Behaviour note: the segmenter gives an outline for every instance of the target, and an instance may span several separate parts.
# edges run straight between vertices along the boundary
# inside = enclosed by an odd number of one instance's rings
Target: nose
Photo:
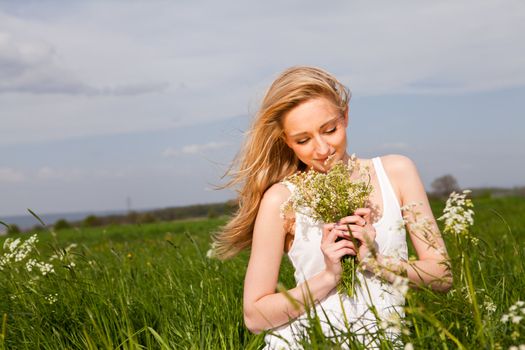
[[[331,153],[331,148],[330,146],[323,137],[320,136],[316,138],[316,154],[317,152],[319,158],[321,158],[328,157]]]

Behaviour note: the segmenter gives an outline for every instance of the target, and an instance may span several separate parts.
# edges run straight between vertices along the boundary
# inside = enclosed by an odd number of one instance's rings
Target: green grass
[[[226,219],[204,219],[173,222],[100,228],[72,229],[38,234],[37,248],[23,261],[11,262],[0,271],[0,349],[186,349],[219,348],[227,349],[260,348],[263,344],[262,335],[252,335],[242,324],[242,289],[248,254],[244,253],[231,261],[221,262],[206,257],[211,233],[224,223]],[[482,335],[476,322],[471,300],[464,284],[456,277],[454,289],[445,295],[427,290],[413,290],[408,295],[407,312],[410,334],[404,336],[404,341],[413,343],[416,349],[493,348],[507,349],[512,345],[525,344],[525,320],[518,323],[504,323],[499,320],[516,301],[525,299],[525,200],[521,198],[475,199],[476,222],[473,231],[480,240],[479,245],[467,247],[467,254],[482,324]],[[51,261],[55,272],[44,276],[37,270],[27,271],[25,263],[29,257],[48,262],[57,251],[64,258]],[[447,236],[447,245],[454,264],[455,277],[460,273],[459,251]],[[294,286],[292,269],[285,261],[280,279],[288,287]],[[435,201],[433,207],[437,217],[444,205]],[[490,301],[497,306],[492,312],[483,305]],[[0,238],[0,256],[5,252],[1,247],[5,238]],[[72,242],[78,245],[68,251],[64,251]],[[29,234],[14,236],[28,239]]]

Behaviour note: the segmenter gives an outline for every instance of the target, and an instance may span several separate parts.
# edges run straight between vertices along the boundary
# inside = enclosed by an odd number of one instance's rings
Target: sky
[[[24,214],[28,208],[40,213],[156,208],[223,201],[235,197],[234,191],[215,189],[238,149],[267,86],[285,68],[295,65],[315,65],[330,71],[351,89],[349,137],[349,152],[365,158],[399,152],[413,159],[428,190],[433,179],[451,173],[463,188],[486,186],[525,186],[525,114],[525,3],[521,1],[354,1],[292,1],[32,1],[0,1],[0,216]]]

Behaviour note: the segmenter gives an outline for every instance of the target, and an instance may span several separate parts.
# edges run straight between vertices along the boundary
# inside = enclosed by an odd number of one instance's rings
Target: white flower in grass
[[[46,275],[50,273],[54,273],[55,272],[53,267],[51,264],[40,262],[39,261],[36,265],[40,270],[41,274],[45,276]]]
[[[521,344],[518,346],[511,346],[510,345],[509,350],[525,350],[525,344]]]
[[[0,271],[3,270],[4,266],[8,265],[9,261],[10,260],[5,257],[1,257],[0,260]]]
[[[437,219],[443,221],[445,225],[444,232],[460,236],[464,236],[469,239],[472,238],[469,233],[469,227],[474,224],[474,211],[470,208],[473,208],[473,204],[471,199],[466,198],[469,191],[463,191],[463,193],[452,192],[448,199],[442,216]]]
[[[44,297],[45,300],[51,305],[58,301],[58,294],[56,293],[52,294],[49,294],[45,296]]]
[[[412,343],[409,343],[405,344],[404,350],[414,350],[413,344]]]
[[[516,303],[509,307],[508,312],[507,314],[502,315],[501,320],[501,322],[506,323],[510,320],[511,322],[515,324],[519,324],[523,318],[524,317],[517,314],[520,312],[524,314],[525,314],[524,308],[519,309],[518,307],[524,305],[523,301],[518,300]]]
[[[67,247],[65,248],[66,252],[68,252],[77,247],[77,244],[76,243],[72,243]]]
[[[485,296],[485,300],[483,304],[484,308],[488,314],[490,314],[494,313],[497,309],[497,307],[489,296]]]
[[[9,249],[9,251],[14,252],[18,246],[20,242],[20,238],[15,239],[17,240],[12,240],[8,238],[4,243],[4,249],[6,249],[6,245],[7,245],[7,249]]]
[[[38,262],[34,259],[29,259],[26,263],[26,270],[29,272],[31,272],[36,265],[37,263]]]
[[[216,243],[214,242],[210,244],[210,249],[207,251],[206,256],[209,259],[214,259],[216,256]]]
[[[404,296],[405,296],[409,289],[409,282],[408,278],[407,278],[397,275],[394,280],[392,284],[393,288],[398,291],[398,292]]]

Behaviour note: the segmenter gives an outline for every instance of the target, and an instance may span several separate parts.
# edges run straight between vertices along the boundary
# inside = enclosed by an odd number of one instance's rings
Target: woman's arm
[[[315,302],[323,298],[337,285],[341,274],[340,259],[343,255],[356,253],[343,241],[335,242],[336,234],[330,230],[330,225],[324,225],[322,249],[324,251],[326,267],[323,271],[294,288],[287,291],[287,294],[276,292],[279,272],[285,240],[284,221],[281,217],[280,210],[281,205],[291,194],[283,184],[274,184],[263,196],[255,224],[253,234],[251,253],[244,283],[244,318],[247,328],[255,333],[282,325],[299,316],[305,311],[305,305],[310,304],[311,299]]]
[[[407,276],[411,282],[417,285],[427,285],[438,291],[446,291],[450,289],[452,284],[452,277],[449,265],[448,255],[440,232],[433,214],[423,185],[415,165],[409,158],[398,155],[390,155],[382,158],[384,166],[390,178],[395,191],[396,191],[402,207],[411,207],[410,211],[404,209],[403,214],[410,237],[417,254],[417,260],[411,261],[396,261],[388,257],[378,257],[378,262],[381,267],[385,268],[387,272],[384,277],[392,282],[396,275],[406,271]],[[392,273],[388,273],[389,269],[393,269]]]

